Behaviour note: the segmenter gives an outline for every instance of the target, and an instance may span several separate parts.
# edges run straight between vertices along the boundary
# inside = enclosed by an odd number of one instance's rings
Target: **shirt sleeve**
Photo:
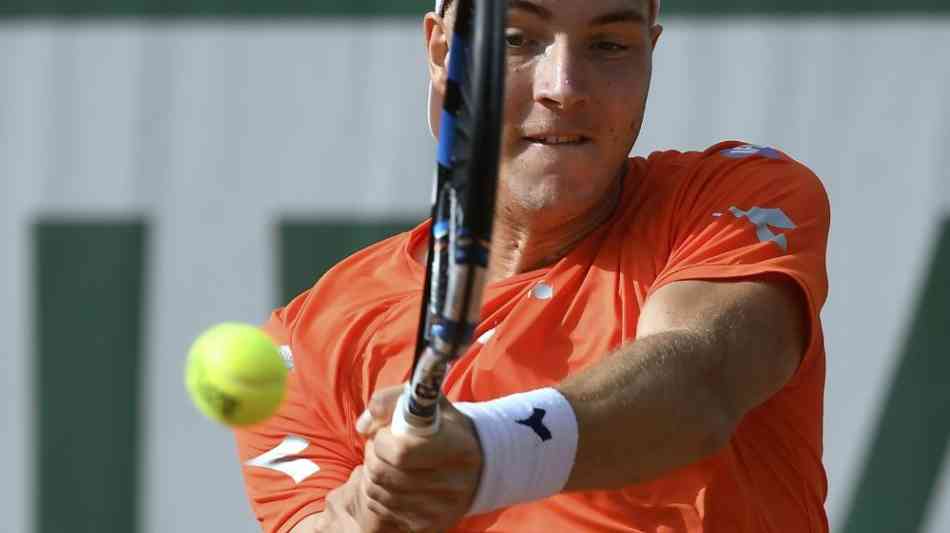
[[[730,142],[715,146],[687,170],[682,184],[675,192],[666,223],[671,229],[669,258],[651,288],[651,292],[676,281],[704,279],[710,280],[752,277],[771,274],[785,275],[799,286],[807,301],[810,315],[810,338],[808,354],[818,353],[815,344],[821,342],[819,314],[827,296],[826,248],[830,222],[830,209],[827,195],[818,177],[806,167],[775,149]]]
[[[264,329],[280,346],[285,359],[292,367],[288,376],[287,395],[276,415],[262,424],[235,431],[246,489],[253,510],[263,530],[269,533],[288,532],[304,517],[323,511],[327,493],[345,482],[362,459],[358,457],[349,420],[351,410],[343,393],[332,389],[333,383],[320,381],[320,374],[308,371],[314,364],[304,356],[302,348],[294,345],[288,307],[274,312]]]

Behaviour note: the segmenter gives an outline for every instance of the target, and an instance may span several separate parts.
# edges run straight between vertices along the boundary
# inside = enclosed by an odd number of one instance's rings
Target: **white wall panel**
[[[0,455],[11,458],[12,475],[0,477],[0,504],[14,531],[28,531],[30,421],[28,222],[40,213],[145,213],[151,223],[143,502],[145,531],[254,531],[228,433],[200,419],[183,395],[181,367],[189,341],[201,328],[223,319],[261,321],[274,301],[275,223],[281,215],[358,215],[372,218],[425,211],[434,149],[424,121],[425,72],[420,23],[401,20],[350,21],[335,19],[300,22],[108,22],[4,24],[0,26],[0,231],[5,257],[0,263],[0,288],[15,304],[0,307],[0,332],[13,343],[0,362],[0,397],[4,427],[16,428],[20,438],[0,439]],[[670,18],[657,55],[653,94],[637,154],[660,148],[702,148],[727,137],[778,146],[806,162],[823,178],[833,202],[833,224],[829,257],[832,291],[824,315],[829,353],[825,456],[830,480],[829,510],[833,523],[841,522],[917,297],[916,292],[935,241],[935,223],[950,210],[950,65],[941,57],[950,47],[950,21],[943,19],[706,19]],[[929,532],[950,530],[950,497],[944,488],[931,516]]]

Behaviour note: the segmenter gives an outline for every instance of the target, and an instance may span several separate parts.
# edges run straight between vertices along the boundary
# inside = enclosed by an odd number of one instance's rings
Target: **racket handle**
[[[410,386],[407,384],[404,391],[400,396],[393,414],[391,429],[394,434],[401,435],[411,435],[421,437],[427,437],[433,435],[439,431],[439,415],[438,406],[436,409],[436,415],[428,424],[426,420],[415,416],[409,410],[409,406]]]

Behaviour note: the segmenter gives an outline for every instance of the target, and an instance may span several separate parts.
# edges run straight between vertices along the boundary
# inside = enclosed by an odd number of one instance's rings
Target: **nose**
[[[535,71],[535,100],[546,106],[563,110],[569,109],[585,103],[588,99],[587,82],[583,69],[583,61],[572,49],[569,43],[565,39],[557,38],[548,46],[540,60]]]

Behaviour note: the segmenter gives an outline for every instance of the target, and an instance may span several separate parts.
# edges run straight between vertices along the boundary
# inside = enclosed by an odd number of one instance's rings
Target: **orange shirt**
[[[772,398],[743,417],[728,446],[707,459],[669,473],[660,479],[618,490],[562,494],[462,521],[452,532],[673,532],[706,533],[827,532],[825,509],[826,479],[822,463],[822,410],[825,358],[819,313],[828,293],[825,259],[830,214],[826,193],[814,173],[776,150],[728,142],[698,153],[658,152],[647,158],[631,158],[620,205],[612,217],[556,264],[487,286],[477,342],[450,370],[443,389],[452,401],[479,401],[556,384],[569,375],[594,364],[635,336],[640,309],[653,291],[672,282],[695,279],[732,279],[767,274],[783,274],[798,283],[807,300],[811,317],[808,351],[793,380]],[[264,424],[236,433],[242,462],[257,459],[242,469],[253,508],[265,531],[286,532],[304,516],[323,510],[325,494],[346,481],[351,471],[362,462],[363,442],[353,425],[375,390],[409,380],[425,269],[410,254],[427,239],[428,223],[360,251],[337,265],[313,287],[273,314],[265,330],[292,351],[294,364],[288,398],[278,415]]]

